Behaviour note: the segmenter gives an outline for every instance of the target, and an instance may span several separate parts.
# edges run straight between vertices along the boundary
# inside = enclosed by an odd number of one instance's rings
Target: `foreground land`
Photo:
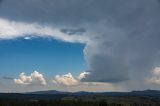
[[[80,92],[76,93],[58,92],[53,91],[43,92],[35,92],[22,94],[8,93],[1,93],[0,96],[0,106],[160,106],[160,91],[156,91],[146,90],[148,91],[143,91],[125,92],[120,92],[96,93]]]

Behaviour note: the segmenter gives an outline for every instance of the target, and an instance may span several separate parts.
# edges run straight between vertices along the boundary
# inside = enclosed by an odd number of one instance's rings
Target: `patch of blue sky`
[[[35,38],[31,39],[17,38],[18,39],[8,40],[0,40],[0,75],[3,76],[11,76],[16,77],[19,73],[23,72],[27,72],[25,73],[29,74],[35,70],[39,71],[39,72],[44,74],[47,78],[51,78],[58,74],[65,74],[69,72],[70,72],[74,75],[78,75],[82,71],[86,70],[85,62],[83,54],[83,50],[84,46],[83,44],[75,43],[68,43],[55,40],[47,38]]]

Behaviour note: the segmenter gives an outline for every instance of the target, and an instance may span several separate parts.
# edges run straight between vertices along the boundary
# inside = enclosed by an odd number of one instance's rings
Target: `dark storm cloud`
[[[0,17],[8,18],[12,20],[26,21],[29,22],[39,22],[47,24],[52,23],[53,23],[68,25],[74,24],[75,25],[87,22],[98,22],[98,21],[111,18],[110,15],[116,15],[111,13],[113,12],[113,13],[118,10],[115,8],[121,8],[120,13],[117,12],[117,16],[113,18],[118,18],[121,13],[123,10],[127,9],[120,6],[127,5],[131,2],[127,0],[99,0],[101,1],[93,0],[46,0],[5,0],[0,8]]]
[[[61,29],[61,32],[69,35],[81,35],[87,31],[83,28],[74,29],[70,29],[64,28],[66,29]]]
[[[95,42],[87,45],[85,49],[85,54],[88,65],[90,69],[88,70],[92,73],[84,81],[116,82],[123,81],[128,79],[134,82],[138,83],[145,79],[146,77],[150,75],[150,72],[154,67],[159,66],[160,50],[159,44],[160,36],[159,37],[160,31],[159,32],[160,23],[160,19],[159,21],[160,15],[159,10],[160,8],[158,2],[149,0],[145,1],[141,0],[142,1],[129,1],[121,0],[121,2],[117,4],[112,4],[111,12],[108,12],[109,21],[107,20],[102,23],[97,23],[96,30],[96,35],[91,37]]]
[[[83,81],[106,82],[118,82],[128,80],[138,83],[142,80],[146,78],[150,74],[150,70],[156,66],[160,66],[160,35],[160,19],[160,11],[159,0],[5,0],[0,8],[0,17],[5,18],[12,20],[22,21],[27,22],[35,22],[43,24],[48,25],[56,24],[58,28],[60,26],[65,26],[65,29],[59,29],[64,33],[70,35],[78,34],[82,34],[90,38],[92,42],[87,42],[84,50],[84,54],[88,65],[88,71],[92,73],[86,77]],[[77,29],[81,27],[85,29]],[[74,27],[74,30],[69,28]]]
[[[98,55],[94,55],[93,59],[92,57],[92,63],[91,61],[90,65],[92,69],[89,71],[91,72],[89,76],[89,80],[86,78],[85,80],[96,82],[112,82],[110,83],[120,82],[128,79],[128,74],[127,70],[128,71],[127,67],[124,67],[122,60],[121,62],[117,60],[116,62],[114,58],[104,55],[100,55],[100,54]]]
[[[3,0],[0,0],[0,8],[3,2]]]
[[[27,21],[32,22],[51,23],[49,22],[60,24],[80,24],[81,22],[94,21],[99,20],[99,18],[103,18],[104,13],[101,13],[101,7],[102,9],[104,8],[105,10],[105,5],[100,5],[102,4],[106,4],[106,0],[102,0],[99,2],[98,2],[95,0],[52,0],[11,0],[5,0],[2,7],[0,9],[0,16],[2,17],[11,19],[16,20]],[[96,14],[98,13],[99,15]]]

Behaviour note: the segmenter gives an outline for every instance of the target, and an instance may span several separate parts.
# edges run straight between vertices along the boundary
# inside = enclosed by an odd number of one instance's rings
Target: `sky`
[[[160,32],[159,28],[160,28],[160,0],[80,0],[0,0],[0,92],[25,92],[45,90],[56,90],[73,92],[78,91],[103,92],[104,91],[127,91],[138,90],[153,89],[160,90]]]

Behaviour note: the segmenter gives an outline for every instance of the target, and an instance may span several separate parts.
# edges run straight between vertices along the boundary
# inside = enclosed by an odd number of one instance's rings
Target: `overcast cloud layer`
[[[84,55],[88,65],[88,71],[91,73],[81,81],[93,82],[97,82],[118,83],[126,82],[128,87],[134,89],[142,89],[148,86],[145,82],[147,77],[152,77],[151,71],[156,67],[160,66],[160,29],[159,31],[160,25],[160,2],[157,0],[2,0],[0,6],[0,39],[12,39],[18,37],[23,37],[27,35],[46,37],[49,37],[67,42],[73,42],[83,43],[86,45],[84,49]],[[15,27],[18,25],[20,27]]]

